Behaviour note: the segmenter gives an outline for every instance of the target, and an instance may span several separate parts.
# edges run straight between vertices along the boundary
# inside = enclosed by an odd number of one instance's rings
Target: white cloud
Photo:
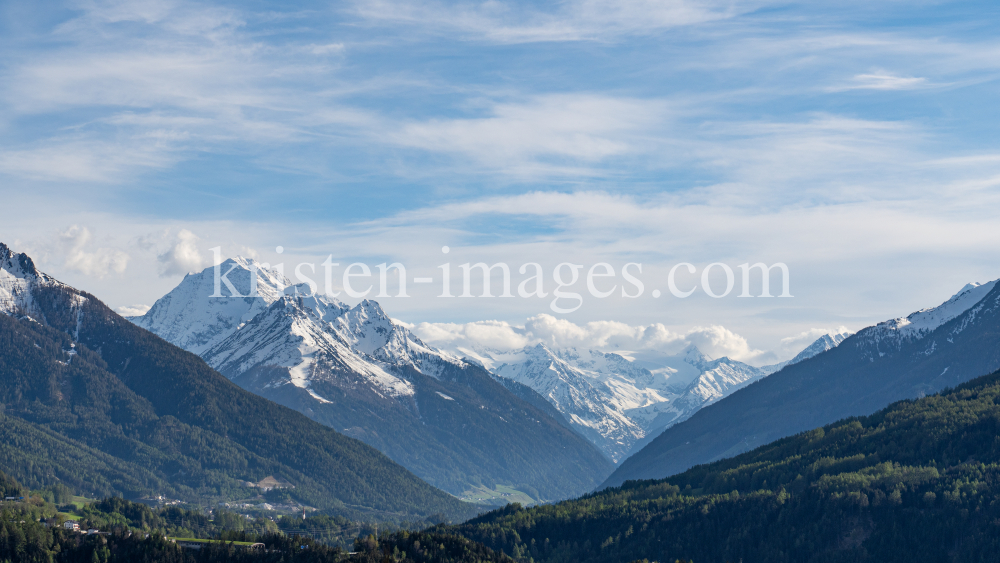
[[[191,151],[233,150],[234,146],[258,148],[316,139],[313,129],[336,126],[338,134],[346,133],[341,119],[359,119],[349,110],[338,109],[328,93],[317,93],[311,88],[288,95],[298,80],[331,75],[329,66],[320,60],[302,61],[303,51],[327,54],[339,51],[338,44],[330,44],[268,48],[252,36],[240,31],[243,21],[236,12],[187,2],[84,2],[77,17],[61,25],[51,34],[52,48],[17,53],[17,63],[7,68],[3,97],[8,114],[25,116],[69,113],[85,107],[87,117],[52,130],[44,128],[34,140],[9,149],[0,146],[0,172],[35,179],[109,183],[124,181],[142,172],[168,167],[190,156]],[[309,117],[321,109],[325,116],[318,124]]]
[[[205,262],[200,253],[197,245],[198,237],[188,230],[182,229],[177,235],[171,248],[157,257],[158,261],[161,265],[161,275],[165,276],[184,275],[190,272],[200,271],[204,267]]]
[[[693,344],[706,354],[715,358],[725,356],[742,361],[755,361],[763,357],[769,358],[774,355],[752,348],[744,338],[721,326],[695,327],[682,332],[674,332],[661,324],[635,326],[616,321],[597,321],[580,324],[546,314],[542,314],[527,319],[524,326],[516,326],[500,321],[481,321],[466,323],[419,323],[410,327],[419,338],[433,345],[458,352],[463,348],[476,350],[485,348],[506,351],[540,343],[553,348],[570,348],[631,351],[652,350],[675,355]]]
[[[72,180],[86,182],[113,182],[136,169],[164,168],[174,163],[176,159],[162,139],[136,138],[110,142],[97,139],[76,138],[72,139],[50,138],[30,148],[11,150],[0,150],[0,173],[42,180]]]
[[[492,1],[479,3],[418,0],[377,0],[356,3],[354,11],[369,22],[410,26],[434,34],[458,34],[465,39],[495,43],[522,43],[556,41],[605,40],[622,35],[643,34],[726,19],[754,10],[763,3],[698,0],[578,0],[550,4],[551,10],[524,9],[511,2]]]
[[[501,321],[477,321],[466,323],[430,323],[424,322],[409,326],[414,333],[427,342],[444,348],[455,349],[462,347],[483,347],[501,350],[507,350],[521,348],[531,343],[531,338],[526,335],[523,328],[516,327]]]
[[[35,179],[119,182],[138,173],[166,169],[194,154],[248,151],[259,165],[318,174],[336,174],[293,150],[275,155],[284,145],[336,143],[338,138],[377,156],[372,161],[408,178],[442,173],[424,160],[414,168],[396,162],[399,146],[466,159],[473,167],[447,166],[446,175],[496,173],[523,179],[571,179],[616,178],[648,169],[663,171],[694,165],[714,176],[718,170],[728,174],[726,182],[760,184],[811,168],[830,140],[835,158],[824,160],[826,178],[845,165],[854,170],[847,147],[861,134],[809,136],[830,119],[803,124],[799,136],[788,130],[744,135],[734,129],[770,125],[733,122],[723,107],[730,101],[753,104],[803,88],[802,83],[762,83],[751,77],[740,90],[716,90],[705,96],[672,86],[661,88],[637,79],[617,88],[602,81],[542,86],[524,78],[501,84],[471,84],[377,68],[365,71],[362,80],[343,78],[329,54],[348,52],[351,42],[312,37],[310,43],[271,42],[247,29],[246,21],[278,17],[177,1],[85,2],[79,16],[56,29],[51,49],[14,54],[4,101],[14,115],[67,114],[85,107],[90,118],[68,126],[76,136],[54,135],[0,153],[0,171]],[[676,45],[655,73],[670,84],[679,68],[720,71],[731,66],[787,70],[801,63],[843,76],[841,66],[867,65],[881,54],[924,61],[899,66],[929,76],[946,74],[948,68],[996,68],[996,46],[884,34],[857,34],[810,31],[809,35],[777,33],[748,21],[720,23],[754,11],[766,2],[671,0],[582,0],[556,4],[549,12],[504,2],[450,3],[412,1],[359,3],[355,10],[371,22],[392,22],[449,31],[464,30],[469,38],[505,42],[612,37],[717,22],[694,46]],[[446,96],[449,102],[413,112],[392,101],[377,109],[357,100],[359,84],[378,92],[418,90]],[[854,153],[867,163],[894,159],[920,139],[869,135]],[[927,86],[932,79],[875,70],[857,75],[847,88],[899,89]],[[378,35],[390,46],[412,35]],[[453,117],[477,103],[485,107],[479,114]],[[338,152],[329,145],[315,150],[328,155]],[[769,151],[756,150],[761,144],[774,143]]]
[[[933,86],[923,77],[912,77],[900,76],[884,71],[879,71],[872,73],[855,75],[850,82],[842,85],[829,88],[828,90],[834,92],[840,91],[865,89],[870,90],[907,90],[930,86]]]
[[[616,182],[641,182],[665,174],[695,172],[729,189],[721,198],[705,188],[677,192],[735,203],[735,197],[753,205],[767,205],[778,199],[839,201],[899,192],[899,178],[908,176],[927,184],[926,174],[916,169],[930,158],[926,146],[932,135],[917,122],[863,119],[820,113],[767,121],[717,120],[692,120],[700,113],[711,114],[707,105],[696,101],[621,98],[599,95],[538,95],[529,100],[489,104],[486,116],[411,122],[385,137],[396,144],[454,157],[457,164],[447,170],[486,177],[516,176],[539,180],[553,178],[576,180],[606,178]]]
[[[130,258],[128,254],[119,250],[110,248],[88,248],[92,237],[88,228],[74,225],[59,234],[59,238],[65,258],[64,266],[69,269],[90,276],[102,277],[111,272],[120,274],[125,271]]]
[[[123,316],[129,317],[130,316],[141,316],[150,310],[150,306],[142,304],[136,304],[138,305],[122,306],[117,307],[117,311]]]
[[[312,54],[319,55],[338,54],[343,52],[345,48],[344,43],[331,43],[327,44],[311,44],[306,47],[306,50]]]
[[[536,168],[539,164],[596,163],[610,157],[648,152],[650,148],[645,134],[662,125],[667,113],[665,103],[657,100],[639,100],[596,95],[576,94],[539,96],[522,102],[492,104],[484,117],[411,122],[388,137],[393,143],[430,151],[463,155],[489,168],[515,173]]]

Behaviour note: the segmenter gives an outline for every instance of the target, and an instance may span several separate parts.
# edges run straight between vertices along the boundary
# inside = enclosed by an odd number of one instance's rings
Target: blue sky
[[[679,332],[724,325],[751,350],[778,350],[783,339],[843,325],[853,329],[941,302],[967,282],[998,278],[1000,151],[997,134],[1000,6],[993,2],[857,2],[593,1],[557,3],[396,1],[327,3],[52,2],[2,4],[0,18],[0,184],[6,209],[0,239],[36,256],[47,271],[118,306],[148,305],[178,282],[184,270],[209,265],[212,246],[270,261],[402,260],[414,271],[435,272],[445,243],[455,249],[449,260],[521,263],[643,263],[653,289],[675,263],[785,262],[791,267],[795,299],[597,300],[564,319],[574,323],[617,321],[636,327],[658,322]],[[406,321],[464,323],[493,319],[518,324],[548,309],[546,302],[528,300],[443,302],[428,295],[384,303],[390,313]]]

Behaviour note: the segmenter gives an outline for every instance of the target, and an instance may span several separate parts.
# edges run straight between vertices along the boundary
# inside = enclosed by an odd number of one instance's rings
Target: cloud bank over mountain
[[[695,327],[682,332],[671,330],[662,324],[635,326],[615,321],[596,321],[579,324],[547,314],[529,317],[521,326],[494,320],[463,323],[428,323],[404,324],[425,342],[452,351],[487,349],[504,351],[517,349],[536,344],[542,344],[557,349],[572,348],[617,351],[655,350],[668,355],[677,354],[692,345],[711,358],[727,357],[757,366],[776,363],[790,359],[803,348],[824,334],[836,334],[848,331],[843,327],[829,329],[815,328],[782,340],[780,349],[767,351],[753,348],[744,337],[721,326]]]

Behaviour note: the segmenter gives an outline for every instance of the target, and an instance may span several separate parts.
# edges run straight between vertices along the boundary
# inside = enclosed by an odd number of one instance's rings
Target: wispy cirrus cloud
[[[538,96],[519,102],[499,102],[490,104],[485,116],[448,119],[433,119],[405,124],[402,128],[390,134],[391,141],[403,146],[464,157],[491,170],[514,174],[539,171],[539,167],[547,163],[562,171],[564,166],[596,164],[608,158],[633,155],[650,151],[649,138],[657,136],[656,130],[662,128],[669,115],[668,104],[662,100],[647,100],[584,94]]]
[[[875,71],[877,72],[856,75],[849,81],[841,85],[830,87],[826,90],[833,92],[852,90],[911,90],[936,86],[923,77],[902,76],[884,71]]]
[[[384,173],[432,184],[440,177],[498,177],[500,182],[581,181],[614,177],[647,182],[668,170],[708,170],[708,182],[754,183],[725,174],[735,164],[766,183],[781,170],[795,171],[804,154],[819,155],[807,145],[817,140],[845,158],[827,164],[845,165],[850,141],[861,138],[863,149],[853,153],[864,160],[891,159],[921,139],[874,130],[876,120],[827,114],[822,118],[785,120],[785,132],[766,132],[783,125],[777,120],[755,124],[734,117],[726,106],[736,97],[764,105],[789,94],[788,85],[763,84],[747,90],[711,92],[635,92],[574,82],[562,89],[523,82],[502,87],[445,76],[431,78],[375,69],[361,81],[340,74],[353,53],[373,49],[372,44],[326,34],[281,42],[269,41],[254,25],[264,16],[232,8],[175,1],[150,0],[137,3],[91,2],[50,33],[55,45],[27,53],[10,66],[4,98],[11,116],[70,115],[72,134],[51,131],[19,146],[0,146],[0,171],[24,177],[119,183],[141,174],[163,172],[201,155],[239,155],[255,166],[315,176],[334,175],[315,161],[348,149],[365,151]],[[802,65],[838,73],[843,64],[878,53],[933,67],[980,68],[989,61],[990,45],[885,33],[844,32],[832,27],[805,34],[780,32],[780,20],[749,17],[762,3],[680,0],[664,2],[569,2],[547,10],[517,3],[455,4],[412,2],[355,5],[352,12],[364,22],[469,30],[457,40],[474,43],[480,38],[519,42],[548,37],[555,40],[618,36],[694,26],[704,28],[688,47],[665,35],[661,43],[671,45],[652,73],[686,85],[685,72],[724,72],[735,67],[760,68],[790,76]],[[856,76],[846,88],[890,91],[941,83],[937,79],[874,71]],[[365,88],[379,93],[420,91],[425,98],[411,110],[400,113],[393,103],[409,97],[395,94],[374,105],[364,99]],[[756,168],[749,164],[759,152],[747,139],[786,143],[783,163],[770,151]],[[319,158],[307,163],[295,146],[307,146]],[[846,130],[852,126],[868,128],[868,137]],[[391,44],[402,39],[391,30],[383,30]],[[811,133],[825,127],[825,140]],[[791,127],[804,131],[796,140]]]
[[[404,25],[431,33],[459,33],[464,39],[497,43],[519,43],[590,40],[607,40],[621,35],[640,34],[728,19],[756,10],[763,2],[738,2],[723,0],[576,0],[539,7],[516,2],[493,1],[480,3],[466,2],[443,2],[431,0],[380,0],[356,3],[352,11],[369,23]]]
[[[82,135],[52,137],[23,148],[11,149],[0,148],[0,173],[18,176],[34,180],[82,182],[115,182],[137,170],[164,169],[178,161],[170,141],[146,135],[137,135],[126,141],[97,139]]]
[[[309,114],[326,106],[323,122],[329,126],[343,126],[337,115],[350,119],[350,110],[330,111],[337,107],[313,93],[290,98],[294,81],[330,70],[329,56],[343,51],[343,43],[291,45],[277,49],[266,46],[244,29],[245,21],[233,10],[188,2],[150,0],[142,2],[88,2],[81,5],[77,16],[55,27],[48,37],[54,41],[42,48],[25,50],[5,71],[7,82],[2,92],[7,120],[59,114],[67,120],[61,129],[42,132],[31,142],[0,148],[0,173],[38,179],[116,183],[190,159],[195,153],[240,152],[252,155],[266,145],[300,143],[316,137]]]
[[[705,1],[429,2],[405,1],[287,7],[277,2],[238,5],[164,0],[92,1],[32,9],[47,17],[8,22],[0,84],[0,164],[8,206],[45,210],[45,214],[5,219],[0,236],[47,241],[53,274],[102,287],[122,305],[151,302],[170,287],[158,257],[178,248],[182,228],[198,234],[197,249],[296,246],[325,258],[331,252],[364,260],[393,254],[408,263],[440,264],[442,244],[469,261],[644,262],[652,282],[674,261],[759,260],[792,262],[797,306],[712,301],[590,303],[577,321],[623,318],[631,327],[661,323],[680,335],[692,326],[724,326],[751,339],[767,331],[773,340],[816,327],[875,320],[934,304],[921,287],[951,288],[988,274],[999,246],[994,218],[1000,210],[1000,162],[990,124],[1000,49],[992,22],[967,19],[949,3],[866,3],[863,11],[832,4]],[[114,225],[125,242],[89,241],[83,253],[119,249],[129,255],[127,274],[147,276],[127,290],[72,267],[51,234],[70,225]],[[547,302],[452,304],[413,301],[392,303],[392,312],[410,319],[525,319],[547,309]],[[157,226],[171,232],[148,249],[132,248],[127,241]],[[188,268],[181,252],[169,263],[175,273]],[[58,215],[50,201],[71,202]],[[833,309],[855,311],[844,320]]]

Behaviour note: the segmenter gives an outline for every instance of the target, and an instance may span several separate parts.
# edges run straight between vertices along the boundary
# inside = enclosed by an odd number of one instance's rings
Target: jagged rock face
[[[643,435],[643,429],[625,413],[626,404],[616,399],[614,388],[590,371],[582,370],[540,344],[534,347],[526,348],[521,355],[496,356],[513,362],[501,364],[493,369],[496,374],[524,384],[538,392],[567,417],[572,425],[614,461],[618,461],[636,439]]]
[[[412,395],[411,385],[385,369],[410,367],[433,374],[440,368],[435,364],[442,361],[461,365],[461,359],[447,356],[423,343],[404,328],[393,323],[376,302],[367,300],[352,309],[333,297],[312,294],[306,285],[294,285],[278,272],[263,267],[251,259],[237,257],[199,273],[187,275],[178,287],[156,302],[147,314],[130,320],[179,346],[203,356],[210,365],[232,378],[259,366],[287,368],[288,376],[282,381],[273,381],[270,386],[291,384],[315,394],[309,383],[321,373],[353,373],[391,396]]]
[[[323,310],[313,307],[318,302],[287,295],[280,298],[236,331],[203,354],[207,362],[228,377],[234,378],[260,366],[286,368],[281,375],[262,385],[272,388],[290,384],[305,390],[318,401],[327,403],[331,402],[314,391],[313,383],[320,380],[329,380],[330,373],[352,378],[350,385],[368,385],[388,397],[413,396],[412,384],[384,370],[381,366],[358,355],[332,324],[323,320]]]
[[[0,242],[0,312],[11,315],[26,316],[38,315],[32,296],[32,287],[38,284],[53,284],[57,283],[47,275],[39,273],[30,257],[23,253],[14,253],[4,244]]]
[[[410,367],[434,378],[444,364],[464,366],[464,360],[427,345],[409,331],[393,322],[376,301],[364,300],[355,307],[347,311],[333,322],[334,329],[353,351],[388,367],[397,368]]]

